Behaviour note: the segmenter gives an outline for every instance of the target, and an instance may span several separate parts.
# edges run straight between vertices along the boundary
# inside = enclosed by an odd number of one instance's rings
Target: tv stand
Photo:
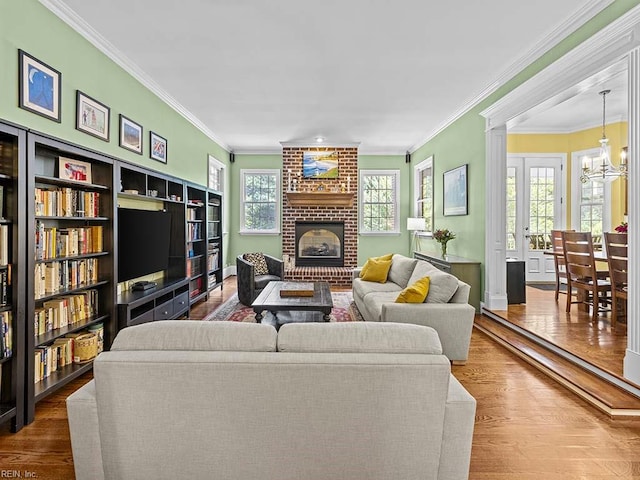
[[[118,323],[121,328],[153,321],[174,319],[189,315],[189,280],[185,278],[159,280],[155,287],[142,290],[127,290],[118,295]]]
[[[136,291],[142,291],[157,287],[157,282],[147,281],[137,281],[139,282],[135,282],[131,287],[131,290]]]

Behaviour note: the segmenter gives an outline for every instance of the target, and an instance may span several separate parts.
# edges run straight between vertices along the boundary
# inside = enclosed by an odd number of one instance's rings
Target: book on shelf
[[[314,294],[314,287],[313,283],[307,282],[284,282],[280,289],[280,297],[312,297]]]
[[[5,269],[0,270],[0,307],[4,307],[10,304],[11,298],[11,267],[9,266]]]
[[[6,265],[10,263],[9,250],[10,245],[9,238],[9,230],[10,226],[3,223],[0,227],[0,265]]]
[[[12,316],[11,312],[0,312],[0,358],[6,358],[12,356],[13,341],[12,334]]]

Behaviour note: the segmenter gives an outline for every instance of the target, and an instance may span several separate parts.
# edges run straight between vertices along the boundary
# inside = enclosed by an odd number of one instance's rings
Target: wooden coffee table
[[[278,315],[279,312],[308,312],[317,313],[314,315],[285,315],[288,317],[284,323],[289,322],[322,321],[328,322],[333,306],[329,283],[327,282],[312,282],[314,292],[313,296],[305,296],[283,297],[280,293],[281,289],[291,285],[292,282],[275,281],[271,281],[261,292],[252,304],[252,307],[255,313],[255,318],[258,323],[262,323],[263,317],[262,312],[265,310],[271,312],[276,320],[276,327],[279,322]]]

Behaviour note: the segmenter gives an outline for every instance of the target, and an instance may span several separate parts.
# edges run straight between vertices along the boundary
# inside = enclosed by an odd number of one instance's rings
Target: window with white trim
[[[611,199],[610,185],[606,183],[593,181],[582,183],[579,178],[583,167],[593,169],[598,167],[601,162],[598,148],[572,153],[572,176],[573,180],[572,223],[571,227],[577,231],[590,232],[595,236],[594,243],[601,243],[602,232],[610,230],[610,219],[609,210],[605,205],[610,205]]]
[[[431,156],[418,164],[414,168],[414,193],[415,197],[414,216],[425,219],[425,233],[431,234],[433,230],[434,219],[433,198],[433,156]]]
[[[224,171],[225,167],[224,164],[211,155],[208,155],[208,188],[215,190],[222,193],[224,190]]]
[[[399,187],[400,175],[399,170],[360,170],[360,222],[359,233],[364,234],[399,234]]]
[[[280,170],[272,169],[242,169],[240,173],[241,190],[240,233],[259,234],[280,234],[280,211],[281,183]]]

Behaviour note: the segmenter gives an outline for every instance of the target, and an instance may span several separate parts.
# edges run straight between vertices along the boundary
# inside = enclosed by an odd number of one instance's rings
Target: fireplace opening
[[[296,222],[295,227],[295,264],[299,266],[344,266],[344,222]]]

